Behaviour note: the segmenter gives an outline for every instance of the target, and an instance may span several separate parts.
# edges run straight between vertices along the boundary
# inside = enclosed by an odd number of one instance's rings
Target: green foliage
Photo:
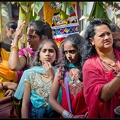
[[[106,7],[103,2],[94,2],[93,5],[90,15],[88,20],[91,20],[95,18],[103,18],[109,21],[110,23],[111,21],[108,17],[107,10],[106,12]]]

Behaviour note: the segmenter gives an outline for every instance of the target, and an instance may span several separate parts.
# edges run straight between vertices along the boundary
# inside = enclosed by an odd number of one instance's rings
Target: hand
[[[5,96],[12,96],[13,98],[15,91],[14,90],[8,89],[7,91],[6,89]]]
[[[20,23],[17,28],[15,34],[15,36],[13,37],[20,39],[21,38],[23,33],[23,29],[25,25],[25,21],[20,21]]]
[[[44,70],[45,68],[46,74],[49,78],[51,80],[55,79],[54,78],[54,71],[52,66],[50,62],[45,62],[43,65]]]
[[[11,89],[16,90],[17,86],[17,83],[11,82],[3,82],[5,88],[7,89]]]

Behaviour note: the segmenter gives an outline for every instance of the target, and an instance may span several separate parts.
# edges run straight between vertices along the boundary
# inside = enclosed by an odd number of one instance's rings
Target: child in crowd
[[[51,39],[45,39],[40,45],[37,51],[36,52],[35,57],[33,61],[33,67],[27,70],[25,70],[23,74],[21,79],[24,79],[25,83],[25,88],[23,97],[22,108],[21,113],[22,111],[22,118],[59,118],[59,114],[55,111],[52,108],[49,104],[49,101],[48,101],[50,90],[52,86],[54,78],[55,73],[57,69],[57,66],[59,58],[59,52],[58,47],[55,42]],[[30,117],[28,113],[29,101],[32,103],[31,106]]]
[[[82,117],[84,118],[87,114],[87,108],[84,97],[83,92],[84,86],[82,81],[81,70],[81,47],[83,44],[83,38],[78,34],[73,34],[67,36],[61,45],[62,57],[61,65],[60,66],[55,75],[55,76],[52,87],[50,92],[49,101],[50,104],[53,109],[62,115],[63,118],[78,118]],[[62,87],[62,101],[61,105],[58,103],[57,98],[59,92],[59,88]],[[67,85],[66,86],[66,81],[69,84]],[[66,90],[67,88],[68,86],[68,91]],[[69,98],[69,103],[68,101]],[[68,79],[65,79],[66,78]]]

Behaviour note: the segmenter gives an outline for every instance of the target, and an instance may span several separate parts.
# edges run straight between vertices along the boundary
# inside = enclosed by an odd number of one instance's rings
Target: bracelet
[[[18,51],[19,50],[18,46],[11,46],[11,50],[10,48],[11,52],[13,50],[17,50]]]
[[[5,88],[3,83],[0,83],[2,87],[2,89],[6,89]]]
[[[72,114],[66,110],[65,109],[62,113],[62,117],[65,118],[73,118],[73,114]]]

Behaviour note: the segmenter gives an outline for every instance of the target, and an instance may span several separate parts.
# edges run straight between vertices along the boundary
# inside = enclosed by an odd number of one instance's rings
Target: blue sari
[[[43,67],[41,66],[35,66],[31,68],[24,71],[19,83],[15,93],[14,96],[16,98],[19,100],[21,100],[23,97],[24,90],[25,84],[25,80],[29,78],[27,77],[30,76],[30,73],[33,72],[37,73],[46,74],[46,73]],[[44,118],[44,114],[42,115],[42,111],[43,112],[43,114],[45,110],[45,113],[49,113],[49,115],[46,115],[50,117],[55,111],[49,106],[51,105],[48,105],[49,111],[46,111],[45,107],[47,106],[37,108],[36,107],[32,105],[32,109],[30,110],[32,110],[30,114],[31,116],[32,114],[31,118]],[[58,96],[58,101],[61,105],[62,92],[62,89],[60,89]],[[57,67],[52,67],[54,68],[54,72],[55,74],[58,68]],[[41,103],[41,100],[39,100],[40,101]],[[41,105],[42,106],[42,105],[40,102]],[[54,112],[52,112],[53,110]],[[37,98],[37,95],[36,96]]]
[[[21,100],[23,96],[25,83],[24,80],[25,80],[27,75],[31,72],[41,73],[42,74],[46,74],[46,73],[43,67],[41,66],[35,66],[31,68],[24,71],[21,78],[15,93],[14,96],[16,98],[19,100]],[[56,67],[54,67],[54,70],[55,74],[58,68]]]

